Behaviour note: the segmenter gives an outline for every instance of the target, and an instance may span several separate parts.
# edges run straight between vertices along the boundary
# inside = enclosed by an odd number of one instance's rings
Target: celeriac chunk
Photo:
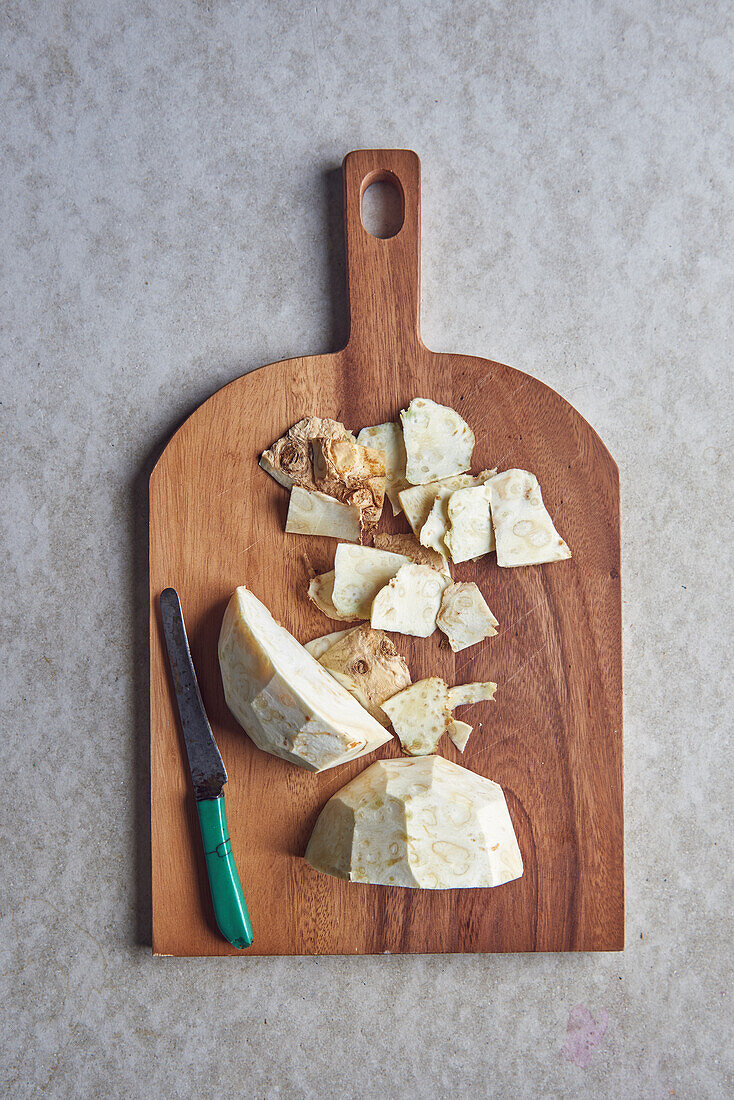
[[[452,408],[438,404],[428,398],[414,398],[407,409],[400,413],[406,452],[406,479],[413,485],[424,484],[464,472],[470,468],[475,441],[474,433],[459,414]]]
[[[438,626],[447,636],[453,651],[458,652],[489,637],[496,635],[498,622],[490,610],[478,586],[473,582],[456,582],[448,586],[443,592],[441,605],[436,621]]]
[[[313,869],[352,882],[430,889],[497,887],[523,875],[523,862],[503,792],[499,785],[440,756],[378,760],[331,797],[318,818],[304,857]]]
[[[446,504],[448,526],[444,538],[444,543],[454,563],[460,563],[471,559],[475,560],[495,549],[495,541],[490,512],[488,485],[484,484],[459,490],[451,494]]]
[[[332,598],[335,574],[333,569],[326,573],[312,576],[308,588],[308,598],[326,615],[332,619],[344,621],[355,621],[356,616],[342,614],[335,608]]]
[[[437,495],[450,496],[453,492],[463,488],[483,483],[496,474],[496,470],[485,470],[478,475],[464,474],[423,485],[416,485],[402,491],[399,496],[402,507],[414,533],[418,538],[431,510]]]
[[[405,478],[406,462],[406,454],[402,431],[398,423],[390,422],[364,428],[358,434],[357,441],[361,446],[372,448],[382,453],[384,457],[386,476],[386,493],[391,504],[394,515],[398,515],[401,510],[398,493],[409,484]]]
[[[341,636],[319,658],[320,663],[384,726],[388,726],[390,722],[380,704],[400,692],[411,683],[410,673],[407,665],[388,636],[383,632],[365,625],[356,627]]]
[[[319,491],[346,504],[356,505],[360,510],[363,531],[371,531],[377,524],[381,516],[385,492],[385,464],[383,454],[347,439],[319,438],[312,440],[313,477],[316,487]]]
[[[354,436],[341,423],[327,418],[307,417],[297,422],[260,457],[259,465],[283,486],[290,489],[295,485],[308,489],[315,489],[311,456],[311,441],[317,438],[347,439],[355,443]]]
[[[451,740],[457,749],[463,753],[469,738],[473,730],[472,726],[460,720],[451,717],[448,724],[448,733]]]
[[[493,682],[473,682],[448,688],[450,710],[454,710],[457,707],[474,703],[493,700],[498,685]]]
[[[443,591],[450,582],[448,578],[428,566],[412,564],[402,565],[394,577],[374,598],[371,614],[371,625],[375,628],[421,637],[428,637],[436,629],[436,617],[439,610]]]
[[[413,534],[405,533],[390,534],[377,532],[374,537],[374,548],[382,550],[386,550],[398,554],[403,554],[411,562],[428,565],[447,576],[450,576],[449,566],[445,558],[436,551],[429,547],[421,545],[417,538]]]
[[[405,752],[412,756],[432,754],[446,729],[451,718],[448,702],[448,689],[444,681],[436,676],[415,682],[384,702],[382,708],[389,718]]]
[[[341,614],[355,618],[369,618],[373,601],[378,592],[396,575],[400,567],[410,562],[406,556],[369,547],[340,544],[336,549],[334,569],[335,577],[332,598],[334,605]]]
[[[226,702],[231,712],[257,746],[265,751],[313,771],[321,771],[369,753],[390,740],[390,735],[271,615],[267,608],[246,588],[238,587],[226,608],[219,639],[218,652]]]
[[[498,565],[504,567],[521,566],[551,562],[571,558],[571,552],[564,540],[560,537],[543,503],[540,487],[536,477],[530,472],[518,469],[511,469],[491,479],[488,483],[492,520],[495,535]]]
[[[320,535],[360,543],[362,531],[360,507],[343,503],[318,491],[310,491],[294,485],[291,494],[285,530],[289,533]]]

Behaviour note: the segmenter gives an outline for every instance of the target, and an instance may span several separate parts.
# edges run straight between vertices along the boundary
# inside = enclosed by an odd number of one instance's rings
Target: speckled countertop
[[[716,1098],[732,1095],[731,932],[731,528],[733,123],[731,7],[727,0],[555,2],[272,3],[8,0],[2,7],[2,269],[0,387],[2,550],[2,829],[0,1087],[6,1097],[195,1097],[216,1089],[251,1098],[577,1097]],[[222,383],[264,362],[338,347],[345,337],[338,166],[346,150],[373,145],[414,147],[423,160],[423,335],[429,347],[488,355],[535,374],[566,396],[598,430],[621,466],[623,497],[627,950],[620,955],[199,960],[153,959],[144,943],[149,914],[145,845],[146,667],[144,498],[151,455],[183,417]]]

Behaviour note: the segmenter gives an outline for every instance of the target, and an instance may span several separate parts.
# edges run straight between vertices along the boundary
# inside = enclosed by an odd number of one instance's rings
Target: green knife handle
[[[217,798],[198,800],[196,804],[200,823],[207,869],[217,924],[224,938],[239,950],[249,947],[253,940],[252,926],[232,850],[226,816],[224,795]]]

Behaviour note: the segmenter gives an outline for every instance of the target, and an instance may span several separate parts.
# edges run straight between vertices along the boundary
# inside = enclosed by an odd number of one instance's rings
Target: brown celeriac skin
[[[342,438],[318,437],[312,441],[313,478],[317,488],[322,492],[344,503],[360,507],[362,528],[364,533],[373,530],[381,516],[384,502],[386,479],[384,458],[381,452]]]
[[[389,720],[382,709],[381,704],[411,684],[411,676],[407,664],[399,654],[388,635],[365,624],[354,628],[335,641],[318,659],[320,664],[333,674],[338,674],[338,679],[377,720],[387,727]]]
[[[354,441],[354,437],[342,423],[327,418],[313,417],[306,417],[296,423],[261,456],[259,465],[284,487],[291,488],[296,485],[306,489],[313,490],[317,488],[313,475],[311,451],[311,442],[315,439],[344,439]]]

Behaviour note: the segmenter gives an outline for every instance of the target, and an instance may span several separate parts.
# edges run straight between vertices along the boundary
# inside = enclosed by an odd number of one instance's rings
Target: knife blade
[[[193,784],[196,800],[217,798],[221,793],[228,779],[222,758],[215,741],[204,707],[192,660],[179,597],[175,589],[169,588],[162,592],[160,599],[163,628]]]
[[[160,601],[163,630],[194,791],[215,915],[220,932],[235,947],[243,949],[251,945],[253,938],[252,927],[232,850],[227,822],[223,788],[229,779],[207,718],[190,652],[179,596],[175,589],[167,588],[161,593]]]

